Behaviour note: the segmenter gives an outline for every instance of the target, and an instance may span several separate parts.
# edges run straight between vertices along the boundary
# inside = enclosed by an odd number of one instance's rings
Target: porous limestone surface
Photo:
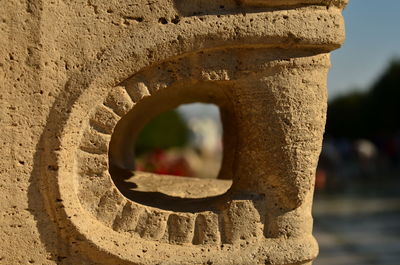
[[[135,0],[123,1],[69,0],[22,0],[0,2],[0,63],[1,153],[3,157],[0,161],[0,264],[268,264],[311,264],[319,249],[312,235],[311,208],[315,169],[322,142],[326,109],[326,80],[329,67],[329,52],[340,47],[344,39],[344,25],[341,12],[347,0]],[[208,194],[207,198],[180,198],[178,191],[170,195],[148,182],[142,185],[126,181],[132,178],[135,139],[139,131],[152,117],[181,104],[193,102],[215,103],[220,109],[224,132],[224,153],[219,179],[232,179],[232,186],[225,194]],[[134,185],[149,188],[135,191]]]

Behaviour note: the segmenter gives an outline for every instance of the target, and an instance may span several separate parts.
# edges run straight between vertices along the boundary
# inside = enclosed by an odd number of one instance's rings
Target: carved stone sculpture
[[[312,235],[311,209],[316,165],[321,148],[327,104],[326,78],[329,67],[329,52],[339,47],[344,39],[344,25],[341,13],[346,0],[215,0],[45,1],[5,2],[0,12],[2,101],[2,183],[0,187],[2,215],[0,219],[2,236],[0,259],[5,264],[309,264],[317,256],[318,246]],[[233,180],[232,188],[223,195],[200,200],[180,199],[172,201],[156,201],[133,194],[124,181],[127,177],[121,172],[134,170],[134,142],[139,130],[153,117],[178,105],[193,102],[214,103],[220,108],[224,132],[224,155],[219,178]]]

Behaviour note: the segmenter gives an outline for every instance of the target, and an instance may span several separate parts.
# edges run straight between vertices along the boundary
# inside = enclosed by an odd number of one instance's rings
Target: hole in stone
[[[180,22],[180,17],[179,16],[175,16],[171,21],[172,23],[177,24]]]
[[[142,204],[163,209],[191,212],[209,210],[214,201],[225,195],[232,185],[231,175],[232,161],[228,159],[222,163],[224,159],[222,150],[222,129],[219,103],[225,108],[225,98],[217,99],[220,95],[207,94],[200,102],[219,104],[189,104],[196,101],[192,99],[184,99],[181,93],[176,101],[169,99],[165,105],[161,104],[159,100],[165,100],[164,92],[160,92],[139,101],[129,113],[125,115],[117,125],[111,138],[109,156],[109,170],[114,182],[123,195],[127,198]],[[232,131],[231,119],[226,126]],[[230,144],[232,139],[228,136]]]
[[[159,192],[170,196],[184,198],[203,198],[221,195],[231,187],[231,180],[216,180],[221,167],[222,155],[222,127],[218,107],[210,104],[187,104],[161,114],[154,118],[142,129],[137,138],[135,146],[135,176],[131,180],[138,186],[133,190],[148,192]],[[142,174],[144,172],[156,174]]]
[[[164,173],[172,175],[205,178],[217,178],[221,163],[222,153],[222,128],[218,106],[210,104],[204,104],[196,103],[194,104],[185,104],[159,115],[147,124],[140,133],[136,142],[136,170],[139,170],[152,172],[152,168],[157,170],[154,166],[143,170],[143,162],[140,158],[150,153],[154,153],[160,150],[165,153],[170,152],[176,154],[175,157],[183,158],[189,162],[189,168],[185,170],[184,167],[171,168],[171,171],[160,172],[154,171],[152,173]],[[188,161],[192,159],[193,154],[202,158]],[[158,169],[162,171],[163,167]]]
[[[168,22],[166,18],[162,17],[160,18],[159,18],[158,22],[162,24],[168,24]]]

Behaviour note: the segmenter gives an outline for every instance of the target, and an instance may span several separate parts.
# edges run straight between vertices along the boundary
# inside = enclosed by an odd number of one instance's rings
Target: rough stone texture
[[[317,254],[317,244],[311,234],[312,227],[311,208],[315,169],[321,145],[326,109],[326,77],[329,66],[329,52],[339,47],[344,39],[344,25],[341,12],[346,0],[158,0],[105,1],[85,0],[57,1],[37,0],[1,1],[0,18],[1,143],[0,182],[0,263],[5,264],[310,264]],[[224,129],[224,159],[219,177],[233,180],[232,188],[224,195],[201,200],[187,200],[155,194],[132,193],[124,180],[133,177],[126,173],[135,168],[132,163],[135,137],[145,123],[160,112],[189,102],[210,102],[220,106]]]

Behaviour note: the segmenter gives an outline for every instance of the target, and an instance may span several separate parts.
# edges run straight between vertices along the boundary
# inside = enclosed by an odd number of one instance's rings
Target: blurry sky
[[[220,127],[221,125],[219,109],[216,105],[212,104],[195,103],[193,104],[186,104],[180,105],[178,109],[179,113],[181,113],[184,119],[189,120],[193,118],[196,119],[200,119],[209,118],[215,120]]]
[[[352,90],[368,88],[384,70],[387,66],[391,59],[395,57],[400,58],[400,0],[349,0],[349,4],[344,12],[346,24],[346,41],[343,47],[331,54],[332,66],[329,78],[328,84],[330,99],[342,94],[348,93]]]

